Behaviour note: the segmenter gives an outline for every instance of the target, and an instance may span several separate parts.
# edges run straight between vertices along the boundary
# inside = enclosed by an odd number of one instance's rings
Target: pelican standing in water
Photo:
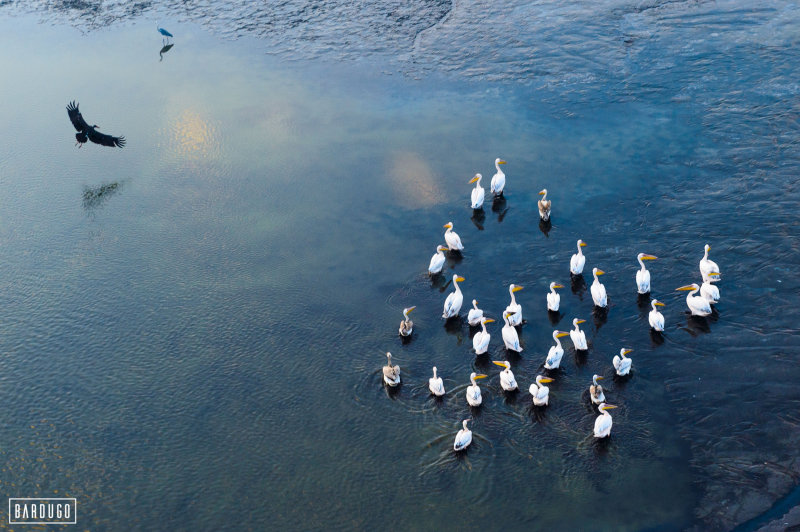
[[[392,365],[392,356],[390,352],[386,352],[387,360],[387,365],[382,368],[383,374],[383,379],[386,384],[392,387],[396,386],[401,383],[400,373],[400,369],[399,365]]]
[[[429,389],[434,396],[440,397],[444,395],[445,391],[442,378],[437,376],[437,369],[435,366],[432,368],[433,372],[433,377],[429,379]]]
[[[604,392],[602,386],[596,381],[603,379],[603,377],[595,374],[592,381],[594,383],[589,387],[590,397],[592,403],[597,405],[602,404],[605,400]]]
[[[438,245],[437,247],[437,251],[431,258],[428,270],[430,276],[432,275],[440,273],[445,263],[445,256],[443,252],[448,250],[448,246]]]
[[[472,419],[466,419],[462,421],[463,427],[457,434],[454,443],[454,451],[461,451],[467,448],[471,444],[472,440],[472,431],[467,428],[468,423]]]
[[[609,409],[618,408],[614,405],[610,405],[605,403],[601,403],[598,408],[600,414],[596,419],[594,427],[594,438],[604,438],[609,436],[610,434],[613,422],[611,415],[606,411]]]
[[[552,346],[549,351],[544,366],[547,369],[557,369],[560,365],[564,352],[563,348],[559,339],[561,337],[567,336],[569,333],[557,330],[554,330],[552,335],[556,345]]]
[[[506,161],[499,158],[498,157],[495,161],[496,172],[493,176],[491,180],[490,187],[490,192],[495,196],[502,196],[505,185],[506,180],[505,175],[501,169],[499,165],[506,164]]]
[[[704,250],[705,250],[704,255],[699,264],[700,271],[703,279],[705,282],[708,278],[710,273],[715,272],[720,275],[720,270],[718,265],[712,260],[708,259],[708,255],[711,248],[711,246],[705,243]]]
[[[538,208],[541,220],[545,222],[549,221],[551,213],[551,201],[547,199],[547,189],[542,189],[538,194],[543,196],[538,202]]]
[[[550,291],[547,295],[547,305],[548,311],[556,312],[559,310],[560,302],[560,295],[554,290],[557,288],[563,288],[563,285],[558,284],[554,282],[550,282]]]
[[[681,291],[690,291],[686,298],[687,305],[694,316],[707,316],[711,314],[712,310],[708,301],[703,297],[693,295],[701,289],[695,282],[693,284],[680,287],[675,290]]]
[[[404,337],[407,337],[411,335],[413,331],[413,321],[408,318],[408,314],[414,310],[417,306],[413,306],[405,309],[403,311],[404,320],[401,321],[399,329],[399,334]]]
[[[481,209],[484,202],[485,195],[485,191],[480,182],[482,178],[482,174],[478,173],[468,183],[476,183],[475,187],[472,189],[471,196],[471,209],[476,210]]]
[[[460,251],[464,249],[464,247],[458,234],[453,231],[453,222],[449,222],[442,227],[448,228],[444,235],[446,243],[448,244],[450,251]]]
[[[473,336],[473,345],[476,355],[483,354],[487,352],[490,339],[490,335],[486,329],[486,324],[496,321],[485,317],[481,319],[482,331],[480,331]]]
[[[462,282],[466,279],[454,273],[453,278],[454,292],[450,293],[447,297],[444,304],[442,317],[448,319],[457,316],[461,308],[463,301],[463,295],[457,282]]]
[[[624,376],[628,375],[631,369],[632,361],[631,359],[626,357],[628,353],[632,352],[632,349],[625,348],[621,348],[619,356],[615,355],[612,361],[614,367],[618,376]]]
[[[603,284],[598,281],[598,276],[606,273],[598,268],[593,268],[593,272],[594,280],[590,288],[591,293],[593,300],[595,306],[603,308],[607,307],[607,299],[606,290]]]
[[[502,336],[506,349],[518,352],[522,352],[523,349],[520,345],[518,334],[516,330],[509,322],[509,314],[506,310],[503,315],[503,317],[505,324],[502,330]]]
[[[710,305],[718,302],[720,298],[720,293],[718,288],[713,283],[719,280],[719,273],[715,272],[708,273],[708,279],[703,282],[700,289],[700,295],[706,299]]]
[[[510,363],[507,361],[493,361],[494,364],[506,368],[500,372],[500,379],[501,387],[506,391],[513,391],[519,389],[513,373],[510,368]]]
[[[484,314],[482,309],[478,308],[477,304],[477,300],[473,299],[472,301],[473,307],[468,314],[468,322],[470,326],[476,326],[480,324]]]
[[[533,397],[533,404],[536,406],[547,406],[549,402],[549,387],[543,385],[543,383],[549,383],[554,380],[551,378],[538,375],[536,378],[535,382],[530,385],[529,390],[530,393]]]
[[[505,312],[509,313],[509,323],[513,326],[518,326],[522,324],[522,320],[521,305],[516,302],[514,293],[523,289],[523,287],[515,284],[509,284],[509,292],[511,299],[511,301],[507,307]]]
[[[665,320],[663,314],[658,311],[657,306],[665,306],[663,303],[655,299],[653,299],[651,303],[651,310],[648,315],[648,320],[651,327],[656,331],[661,332],[664,330]]]
[[[638,253],[637,258],[640,265],[640,270],[637,271],[636,276],[636,281],[639,294],[646,294],[650,292],[650,273],[646,268],[643,262],[645,260],[657,260],[656,256],[643,253]]]
[[[483,374],[477,374],[473,372],[470,377],[471,385],[467,387],[466,392],[466,396],[468,404],[473,407],[477,407],[481,405],[482,401],[482,398],[480,389],[476,382],[477,378],[478,379],[486,378],[487,376]]]
[[[579,328],[579,324],[584,323],[586,320],[575,318],[573,322],[574,329],[570,330],[569,334],[574,346],[576,351],[584,351],[588,350],[587,342],[584,331]]]
[[[584,269],[585,263],[585,257],[582,252],[581,248],[586,246],[586,243],[579,239],[577,242],[577,253],[571,256],[570,265],[570,270],[571,274],[576,275],[580,275]]]

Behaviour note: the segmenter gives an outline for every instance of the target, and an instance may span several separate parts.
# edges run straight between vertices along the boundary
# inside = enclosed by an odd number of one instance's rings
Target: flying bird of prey
[[[114,146],[122,148],[125,144],[124,136],[116,137],[98,132],[99,125],[89,125],[84,119],[77,104],[73,101],[67,107],[68,115],[73,125],[78,132],[75,136],[79,147],[83,144],[90,140],[95,143],[105,146],[114,147]]]

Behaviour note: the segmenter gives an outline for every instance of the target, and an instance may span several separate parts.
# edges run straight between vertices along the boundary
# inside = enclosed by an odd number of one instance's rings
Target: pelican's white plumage
[[[619,355],[615,355],[612,361],[614,367],[618,376],[625,376],[629,374],[632,364],[632,360],[626,356],[628,353],[632,352],[632,349],[625,348],[621,348]]]
[[[495,320],[483,317],[481,321],[482,329],[473,336],[473,347],[477,355],[483,354],[487,352],[488,347],[490,340],[490,335],[486,329],[486,323],[494,322]]]
[[[687,305],[690,310],[692,315],[701,316],[707,316],[711,314],[712,310],[709,303],[706,298],[693,295],[701,289],[695,282],[693,284],[684,286],[675,290],[690,291],[686,298]]]
[[[530,394],[533,396],[533,404],[536,406],[546,406],[549,402],[549,387],[543,385],[542,383],[548,383],[553,381],[553,379],[539,375],[536,378],[535,382],[530,385],[529,390]]]
[[[448,247],[441,245],[437,246],[437,251],[431,258],[428,270],[429,274],[436,274],[441,272],[443,267],[445,263],[445,256],[443,252],[448,250]]]
[[[709,244],[705,244],[704,249],[704,255],[699,264],[700,272],[704,281],[708,279],[710,273],[715,272],[719,275],[720,271],[719,266],[712,260],[708,259],[708,255],[711,248]]]
[[[610,434],[613,422],[611,415],[606,411],[609,409],[616,408],[616,406],[603,403],[598,406],[600,413],[595,422],[594,429],[594,438],[604,438],[609,436]]]
[[[512,350],[518,352],[522,352],[523,349],[520,345],[518,334],[516,330],[509,322],[508,317],[508,313],[504,311],[503,317],[505,324],[502,330],[502,336],[506,349]]]
[[[560,295],[554,290],[557,288],[563,288],[563,286],[555,282],[550,282],[550,291],[547,295],[547,307],[549,311],[558,312],[560,305]]]
[[[460,251],[464,249],[464,247],[461,241],[460,237],[453,229],[453,222],[449,222],[442,227],[448,228],[447,229],[444,236],[447,243],[450,251]]]
[[[500,168],[499,164],[506,164],[506,162],[498,157],[495,161],[496,172],[493,176],[491,180],[490,187],[490,191],[494,196],[502,195],[505,186],[506,180],[505,174],[503,172]]]
[[[581,274],[584,268],[585,264],[585,257],[582,252],[581,248],[587,245],[581,240],[577,240],[577,253],[571,256],[570,265],[570,272],[575,275]]]
[[[651,303],[652,310],[648,313],[648,320],[651,327],[655,330],[660,332],[664,330],[665,320],[663,314],[658,311],[657,306],[663,306],[665,304],[655,299]]]
[[[443,318],[448,319],[457,316],[463,303],[463,295],[457,282],[464,282],[464,278],[454,274],[453,279],[454,291],[447,296],[443,308]]]
[[[432,368],[433,372],[433,377],[429,379],[429,389],[434,396],[440,397],[444,395],[445,391],[442,378],[437,376],[437,369],[435,366]]]
[[[604,378],[603,377],[595,374],[593,377],[593,383],[589,389],[591,401],[594,404],[602,404],[605,400],[604,392],[602,387],[597,381]]]
[[[640,294],[646,294],[650,292],[650,273],[646,268],[643,262],[645,260],[657,260],[655,256],[643,253],[640,253],[636,256],[641,268],[636,272],[636,280],[638,292]]]
[[[472,440],[472,431],[466,427],[469,419],[465,419],[462,423],[463,428],[457,433],[454,443],[454,450],[459,451],[463,450],[471,444]]]
[[[582,319],[574,318],[573,323],[574,329],[570,330],[569,334],[574,346],[576,351],[584,351],[588,350],[588,347],[584,331],[579,328],[579,324],[586,322]]]
[[[400,373],[400,369],[399,365],[392,365],[392,356],[390,352],[386,352],[387,360],[387,365],[382,368],[384,382],[390,386],[396,386],[401,383]]]
[[[505,310],[505,312],[509,313],[509,323],[513,326],[518,326],[522,324],[522,309],[520,304],[516,302],[514,293],[523,289],[523,287],[515,284],[509,284],[509,292],[511,299],[511,301]]]
[[[399,333],[402,336],[407,337],[411,335],[413,331],[413,321],[408,318],[408,314],[413,311],[417,307],[413,306],[403,310],[404,319],[400,322]]]
[[[554,330],[552,335],[556,345],[552,346],[549,351],[544,366],[547,369],[555,369],[559,367],[564,351],[559,338],[569,335],[567,334],[569,333],[557,330]]]
[[[493,363],[497,365],[506,368],[500,372],[500,379],[501,387],[506,391],[512,391],[517,390],[518,386],[513,373],[510,368],[510,363],[507,361],[493,361]]]
[[[482,401],[482,398],[480,389],[476,382],[477,379],[486,378],[486,375],[480,374],[480,375],[473,372],[470,377],[471,385],[467,387],[466,392],[466,396],[468,404],[473,407],[477,407],[481,405]]]
[[[708,279],[703,282],[700,289],[700,296],[704,297],[710,304],[716,304],[720,298],[720,293],[718,287],[712,284],[718,280],[719,274],[715,272],[711,272],[708,276]]]
[[[599,275],[603,275],[605,272],[597,268],[593,268],[593,272],[594,280],[590,288],[591,293],[593,300],[595,306],[603,308],[607,307],[607,299],[606,290],[603,284],[599,282],[598,277]]]
[[[551,201],[547,199],[547,189],[542,189],[538,194],[543,196],[538,202],[538,208],[541,220],[545,221],[545,222],[549,221],[551,212]]]
[[[469,310],[468,317],[468,322],[470,326],[476,326],[480,324],[483,318],[484,314],[482,309],[478,308],[477,304],[477,300],[472,299],[473,308]]]
[[[469,183],[476,183],[475,187],[472,189],[471,196],[471,208],[475,210],[481,209],[484,202],[485,194],[485,189],[481,186],[480,181],[482,177],[480,173],[477,173],[472,179]]]

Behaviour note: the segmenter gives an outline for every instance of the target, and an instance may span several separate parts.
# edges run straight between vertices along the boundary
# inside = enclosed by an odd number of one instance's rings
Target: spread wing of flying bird
[[[117,137],[101,133],[96,129],[100,126],[94,125],[89,125],[85,120],[79,110],[79,106],[73,101],[67,107],[68,115],[72,124],[78,132],[75,138],[80,145],[90,140],[94,143],[111,147],[118,147],[122,148],[125,144],[125,138],[122,136]]]

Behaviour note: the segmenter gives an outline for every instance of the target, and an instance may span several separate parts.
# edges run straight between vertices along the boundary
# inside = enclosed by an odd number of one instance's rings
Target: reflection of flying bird
[[[79,110],[79,105],[73,101],[67,107],[68,115],[72,124],[78,132],[76,135],[76,139],[79,146],[90,140],[94,143],[106,146],[112,147],[116,146],[122,148],[125,144],[125,139],[123,136],[117,137],[101,133],[96,130],[100,127],[95,124],[90,126],[84,119]]]

